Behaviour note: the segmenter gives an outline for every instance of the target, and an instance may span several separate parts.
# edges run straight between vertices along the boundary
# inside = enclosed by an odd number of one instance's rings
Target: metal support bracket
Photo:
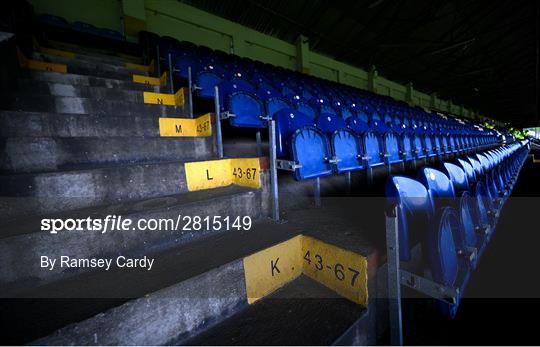
[[[430,297],[441,300],[447,301],[453,304],[457,303],[459,295],[459,288],[454,288],[445,286],[441,284],[437,283],[432,280],[412,273],[405,270],[401,270],[400,273],[401,284],[406,286]]]
[[[276,165],[277,169],[288,171],[294,171],[297,169],[302,168],[302,165],[294,161],[279,159],[276,160]]]
[[[221,119],[223,120],[236,117],[236,115],[227,111],[221,113]]]

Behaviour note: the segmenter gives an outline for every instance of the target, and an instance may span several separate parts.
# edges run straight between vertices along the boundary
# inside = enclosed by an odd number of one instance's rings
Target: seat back
[[[227,100],[227,109],[235,116],[230,118],[229,118],[231,126],[238,127],[259,128],[263,128],[267,127],[267,122],[262,119],[265,115],[264,105],[256,95],[246,92],[240,92],[242,91],[230,94]]]
[[[210,70],[202,70],[197,73],[195,77],[195,84],[200,88],[197,92],[200,97],[207,98],[214,98],[214,88],[222,82],[222,78],[217,74]]]
[[[379,166],[384,164],[384,160],[381,154],[383,153],[383,145],[380,136],[372,130],[368,130],[370,131],[365,132],[363,136],[364,152],[366,154],[368,167],[372,167]]]
[[[304,114],[308,115],[312,120],[315,120],[317,116],[317,111],[311,106],[307,103],[302,101],[300,101],[296,103],[296,109]]]
[[[351,130],[346,128],[342,128],[333,132],[331,139],[332,151],[335,157],[339,160],[336,165],[336,172],[340,173],[360,170],[365,168],[361,159],[362,155],[360,138]]]
[[[288,143],[294,132],[301,127],[313,126],[313,120],[308,116],[297,110],[290,108],[286,109],[283,109],[275,113],[274,117],[276,126],[276,155],[281,158],[286,157],[290,157]]]
[[[410,133],[404,132],[401,134],[402,150],[402,156],[405,161],[410,161],[415,159],[414,146],[414,140]]]
[[[401,176],[392,176],[387,180],[385,191],[389,204],[397,204],[398,208],[398,234],[400,257],[401,261],[409,261],[411,258],[411,243],[412,239],[423,239],[431,218],[434,212],[433,204],[427,190],[424,185],[417,181],[407,177]],[[416,234],[412,235],[413,231]]]
[[[397,134],[392,131],[388,131],[384,136],[385,151],[387,156],[386,160],[388,164],[393,164],[398,163],[403,161],[401,157],[401,147],[399,143],[399,138]]]
[[[309,179],[326,176],[332,174],[332,167],[328,160],[330,156],[330,149],[327,138],[321,131],[312,126],[307,126],[296,130],[292,136],[289,145],[294,161],[302,166],[294,170],[294,178],[299,181]]]
[[[275,114],[279,111],[285,109],[290,109],[292,106],[290,102],[286,99],[282,97],[270,97],[265,100],[265,102],[266,112],[268,116],[274,118]]]
[[[466,174],[464,170],[458,166],[454,164],[445,162],[442,166],[443,171],[452,182],[453,184],[456,195],[460,195],[463,192],[468,191],[469,187],[468,179]]]
[[[451,180],[442,172],[438,170],[429,167],[425,167],[420,170],[419,175],[419,181],[426,186],[431,197],[436,206],[440,206],[443,204],[448,204],[448,201],[440,201],[440,199],[451,199],[455,198],[455,193],[453,185]]]
[[[339,129],[345,128],[346,124],[344,119],[339,116],[335,114],[329,113],[321,113],[315,120],[316,127],[326,134],[330,135],[334,132]]]
[[[449,207],[439,209],[428,234],[426,247],[429,264],[433,278],[435,281],[444,285],[454,287],[459,274],[459,260],[454,236],[459,232],[460,227],[459,222],[459,218],[455,210]]]

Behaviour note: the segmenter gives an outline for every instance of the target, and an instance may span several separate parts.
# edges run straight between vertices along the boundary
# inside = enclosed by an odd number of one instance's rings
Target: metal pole
[[[386,233],[387,255],[387,279],[390,332],[390,341],[391,345],[403,345],[402,326],[401,297],[400,269],[399,258],[398,226],[397,211],[397,206],[394,206],[391,210],[387,212],[386,221]]]
[[[215,86],[214,91],[215,114],[216,133],[217,141],[217,147],[218,155],[219,159],[224,157],[223,150],[223,144],[222,133],[221,124],[220,107],[219,94],[219,90],[218,86]]]
[[[170,93],[173,94],[175,93],[173,82],[173,73],[172,60],[171,53],[169,53],[168,56],[169,75]]]
[[[275,139],[276,141],[275,130],[275,121],[271,119],[268,123],[269,127],[269,136],[270,168],[270,172],[272,203],[272,219],[277,222],[280,220],[279,211],[279,199],[278,182],[277,169],[276,162],[277,164],[276,146]]]
[[[188,69],[188,95],[189,111],[190,117],[193,118],[193,99],[192,94],[193,88],[192,77],[192,73],[191,66],[189,66]]]
[[[315,179],[314,186],[314,195],[315,205],[316,207],[320,207],[321,205],[321,196],[320,181],[320,177],[318,177]]]
[[[352,175],[350,171],[346,173],[347,190],[347,194],[350,195],[352,190]]]
[[[367,169],[367,178],[368,184],[370,187],[373,182],[373,169],[370,165]]]
[[[258,157],[262,157],[262,148],[261,131],[259,130],[257,130],[256,135],[257,153],[257,155]]]

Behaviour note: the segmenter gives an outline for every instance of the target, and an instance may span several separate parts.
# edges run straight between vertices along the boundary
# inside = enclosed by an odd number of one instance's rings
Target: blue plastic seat
[[[449,178],[452,181],[456,195],[460,195],[464,192],[469,192],[469,184],[467,176],[464,170],[458,166],[454,164],[445,162],[442,166],[443,171]]]
[[[316,118],[318,114],[316,110],[310,105],[308,103],[301,101],[299,101],[295,103],[295,105],[297,110],[307,115],[314,121]]]
[[[410,178],[402,176],[391,176],[387,182],[385,190],[390,203],[398,204],[398,234],[400,257],[401,261],[411,261],[411,250],[413,240],[424,240],[426,236],[426,231],[434,212],[434,207],[429,194],[425,186],[419,182]]]
[[[292,106],[290,102],[286,99],[282,97],[269,97],[264,100],[267,115],[270,117],[274,118],[274,115],[278,112],[284,109],[288,109],[292,108]]]
[[[214,92],[215,86],[219,85],[223,81],[222,77],[218,75],[218,74],[211,70],[202,70],[197,73],[194,80],[195,84],[199,88],[197,91],[197,95],[203,98],[214,98]]]
[[[250,83],[242,79],[236,78],[238,79],[224,80],[218,85],[219,89],[219,97],[220,103],[222,110],[226,111],[226,102],[225,102],[230,94],[241,91],[251,93],[254,95],[255,89]]]
[[[360,137],[355,134],[351,129],[343,128],[333,132],[331,136],[332,151],[337,162],[335,166],[337,173],[341,173],[361,170],[365,168],[362,158],[363,157]]]
[[[301,127],[314,126],[314,122],[310,117],[295,109],[290,108],[288,109],[283,109],[279,111],[274,115],[276,127],[276,155],[280,158],[285,158],[293,156],[289,152],[289,148],[288,144],[294,132]]]
[[[312,126],[307,126],[299,129],[294,132],[289,143],[292,159],[302,166],[294,170],[294,178],[299,181],[320,177],[327,176],[332,174],[332,166],[328,160],[330,157],[330,147],[326,136],[319,130]]]
[[[237,127],[260,128],[267,128],[267,122],[263,119],[266,115],[265,109],[263,104],[257,96],[248,92],[239,91],[228,95],[226,108],[233,116],[229,119],[231,126]]]
[[[471,215],[472,211],[469,204],[461,201],[461,198],[456,198],[453,183],[444,173],[438,170],[430,168],[422,168],[419,174],[419,181],[425,185],[435,206],[439,208],[453,207],[461,215],[459,219],[459,228],[453,229],[454,242],[458,255],[462,255],[464,264],[472,268],[476,266],[477,259],[476,250],[477,246],[476,242],[475,229]],[[461,207],[467,209],[466,211],[460,211]],[[473,240],[472,245],[467,242]]]

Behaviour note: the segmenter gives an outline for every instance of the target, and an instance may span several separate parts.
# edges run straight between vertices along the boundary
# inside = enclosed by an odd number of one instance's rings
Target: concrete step
[[[102,73],[103,72],[109,72],[113,74],[119,73],[122,74],[131,74],[136,73],[142,75],[148,75],[148,72],[131,70],[127,68],[125,63],[120,62],[120,63],[113,64],[104,61],[88,60],[82,60],[75,58],[69,58],[39,53],[33,53],[34,59],[53,63],[64,64],[68,66],[68,72],[76,71],[76,70]]]
[[[148,88],[144,89],[140,88],[136,89],[130,85],[126,85],[126,88],[117,88],[99,87],[80,85],[75,85],[68,83],[59,83],[33,80],[29,79],[21,79],[17,81],[17,91],[21,94],[43,95],[67,97],[74,97],[100,99],[117,100],[127,102],[137,102],[139,103],[143,101],[141,91],[159,91],[159,88]]]
[[[6,110],[36,112],[78,114],[109,115],[142,116],[180,116],[188,114],[182,108],[170,106],[143,103],[143,92],[133,93],[132,97],[138,100],[126,101],[122,100],[72,97],[54,97],[46,95],[24,93],[16,93],[6,100]]]
[[[17,111],[0,111],[0,138],[15,137],[54,137],[58,138],[83,137],[99,137],[103,138],[114,137],[159,137],[159,120],[157,116],[148,116],[100,115],[52,113]],[[251,151],[249,155],[253,156],[256,151]]]
[[[114,52],[107,50],[94,47],[83,46],[70,43],[53,40],[49,40],[47,46],[56,49],[63,50],[71,52],[78,54],[88,55],[96,57],[113,59],[117,59],[119,58],[124,60],[127,62],[138,63],[142,63],[141,59],[140,57]]]
[[[127,202],[175,194],[184,194],[189,193],[184,162],[176,160],[168,162],[154,162],[131,164],[118,164],[74,170],[42,173],[13,174],[0,176],[0,195],[4,200],[0,207],[0,215],[6,220],[14,219],[29,213],[49,213],[122,202]],[[266,163],[261,169],[261,181],[265,187],[267,180]]]
[[[33,80],[53,83],[70,84],[76,87],[81,86],[98,87],[102,87],[118,89],[129,89],[138,90],[159,92],[160,87],[129,81],[109,78],[72,74],[66,74],[54,72],[32,70],[28,70],[28,77]]]
[[[212,137],[191,138],[187,137],[177,138],[128,136],[130,137],[66,137],[62,138],[48,137],[10,137],[2,140],[4,147],[3,154],[0,158],[0,173],[15,173],[46,172],[101,165],[143,163],[149,162],[178,160],[185,161],[193,161],[208,160],[216,157],[216,151]]]
[[[144,344],[142,340],[152,341],[156,344],[164,344],[163,340],[176,338],[183,332],[190,334],[204,329],[207,324],[213,324],[247,306],[241,258],[293,236],[289,228],[270,229],[266,227],[256,227],[269,222],[254,222],[253,230],[224,232],[159,252],[148,250],[143,254],[155,259],[152,271],[142,269],[121,269],[114,267],[108,271],[98,270],[81,273],[37,287],[28,285],[14,296],[9,293],[17,288],[1,289],[2,297],[13,297],[10,301],[0,299],[0,308],[14,310],[20,314],[6,322],[5,328],[9,325],[15,329],[5,329],[6,333],[15,334],[18,326],[27,325],[37,326],[32,332],[25,330],[23,336],[12,337],[14,344],[28,343],[40,337],[44,337],[65,326],[70,332],[60,331],[46,338],[49,342],[72,339],[77,344],[84,340],[93,341],[95,329],[102,329],[109,321],[114,325],[105,330],[109,336],[98,334],[98,342],[112,344],[129,339],[135,344]],[[140,329],[153,332],[148,334],[121,334],[117,322],[128,320],[127,328],[132,329],[137,321]],[[50,315],[57,318],[34,324],[37,318]],[[79,322],[79,327],[86,326],[83,330],[68,324]],[[63,309],[60,315],[57,309],[60,300]],[[114,322],[118,315],[125,315],[123,319]],[[157,336],[154,332],[155,328],[161,331]],[[155,317],[146,321],[147,315]],[[119,251],[113,255],[126,254]]]
[[[11,266],[0,269],[0,297],[75,298],[79,297],[98,298],[135,298],[173,283],[164,283],[159,281],[171,281],[170,277],[152,277],[158,275],[165,275],[174,265],[173,259],[177,261],[184,256],[178,249],[171,251],[172,247],[187,251],[196,240],[203,240],[213,235],[239,232],[232,225],[233,221],[240,216],[240,223],[244,217],[249,218],[252,224],[268,214],[262,202],[263,194],[261,190],[234,186],[215,189],[211,191],[199,191],[184,195],[172,195],[121,204],[108,205],[55,214],[31,215],[2,225],[4,231],[10,231],[12,235],[0,235],[0,259]],[[43,255],[53,259],[65,256],[77,258],[101,258],[122,255],[156,255],[161,265],[151,273],[139,273],[142,277],[139,285],[134,282],[125,287],[114,279],[109,283],[101,282],[103,286],[92,294],[80,280],[80,278],[100,276],[103,281],[111,279],[109,272],[92,274],[92,268],[67,269],[59,267],[52,270],[41,268],[39,259]],[[104,219],[109,215],[121,216],[123,220],[131,219],[133,227],[128,230],[109,230],[107,232],[86,230],[70,231],[59,231],[57,235],[41,230],[41,219],[99,218]],[[228,216],[230,221],[230,229],[225,229],[225,221],[221,229],[202,223],[196,230],[193,224],[188,222],[183,216],[218,217],[224,222]],[[139,221],[160,220],[171,219],[171,225],[160,230],[147,230],[139,228]],[[123,274],[121,268],[110,271],[126,281],[133,281],[132,274]],[[173,271],[169,273],[176,280],[181,273]]]
[[[329,289],[306,276],[302,275],[262,300],[234,315],[213,327],[188,340],[180,339],[174,343],[192,346],[207,345],[243,345],[247,346],[262,345],[311,345],[315,346],[332,345],[342,337],[352,325],[356,324],[363,330],[360,335],[365,339],[359,339],[355,345],[373,345],[374,341],[369,340],[369,322],[367,309],[341,297]]]
[[[317,330],[317,322],[329,322],[336,330],[327,339],[333,339],[342,334],[347,327],[365,317],[365,309],[336,298],[335,294],[305,278],[291,282],[282,289],[252,305],[248,304],[244,262],[243,258],[287,240],[310,228],[310,235],[326,242],[367,257],[370,282],[376,283],[377,258],[375,249],[369,246],[361,231],[365,224],[355,224],[362,219],[353,217],[354,221],[342,221],[336,230],[336,214],[321,214],[321,210],[310,210],[312,217],[307,229],[305,221],[295,217],[303,217],[305,210],[298,215],[291,214],[289,223],[283,224],[262,221],[254,224],[251,230],[222,233],[155,255],[155,266],[153,271],[133,270],[94,271],[53,283],[28,291],[20,291],[18,297],[34,298],[31,306],[24,303],[18,306],[22,323],[12,319],[9,324],[21,324],[37,318],[31,311],[54,312],[52,307],[46,307],[55,298],[63,298],[63,311],[58,320],[41,325],[43,335],[58,327],[65,327],[33,343],[46,345],[79,344],[134,344],[138,345],[185,344],[192,341],[207,341],[208,335],[198,335],[206,331],[222,331],[217,323],[238,322],[238,317],[248,317],[247,322],[258,329],[264,326],[263,322],[275,327],[284,324],[306,326],[296,321],[296,317],[306,316]],[[282,299],[284,293],[286,301],[266,314],[264,307],[275,306],[266,300]],[[267,343],[274,344],[279,341],[278,330],[268,337]],[[274,322],[279,313],[286,313],[287,300],[289,304],[289,314],[281,317],[282,323]],[[304,303],[315,295],[321,307],[314,302]],[[320,317],[322,307],[328,311],[328,317]],[[371,328],[372,313],[368,322],[361,323]],[[288,250],[283,250],[282,257],[288,257]],[[372,306],[370,302],[368,312],[372,312]],[[255,331],[246,334],[254,336]],[[205,339],[197,340],[196,335]]]
[[[64,59],[70,60],[74,59],[81,62],[96,63],[103,63],[112,65],[120,67],[126,67],[126,64],[130,63],[130,61],[120,57],[114,57],[100,56],[84,54],[78,54],[67,50],[63,52],[69,52],[75,55],[73,58],[64,57]],[[40,60],[45,60],[53,62],[65,63],[64,60],[60,60],[56,61],[56,59],[62,58],[62,56],[49,53],[45,53],[37,51],[33,53],[33,59]]]

